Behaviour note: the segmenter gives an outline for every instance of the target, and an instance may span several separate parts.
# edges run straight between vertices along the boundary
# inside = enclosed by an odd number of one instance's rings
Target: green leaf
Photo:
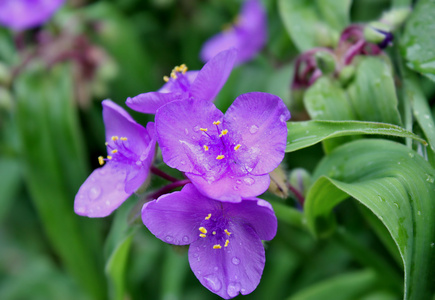
[[[406,137],[414,139],[427,146],[427,142],[416,135],[396,125],[373,122],[351,121],[305,121],[303,122],[287,122],[288,134],[286,152],[290,152],[311,146],[326,139],[345,136],[365,134],[374,135],[382,135],[400,137]]]
[[[288,300],[314,300],[323,299],[346,300],[360,299],[360,297],[366,294],[371,293],[376,286],[376,284],[379,279],[375,272],[368,270],[355,272],[346,273],[321,282],[313,285],[288,298]]]
[[[54,250],[68,270],[83,287],[96,299],[104,299],[106,291],[105,279],[102,269],[102,261],[96,255],[100,250],[99,228],[94,220],[85,219],[74,214],[73,209],[73,202],[74,196],[86,176],[86,169],[78,126],[77,113],[72,97],[73,93],[70,69],[64,66],[58,65],[49,70],[26,70],[15,80],[14,89],[16,93],[17,105],[16,117],[20,139],[25,182],[49,240]]]
[[[405,288],[404,286],[405,299],[431,299],[435,288],[432,282],[435,275],[435,208],[435,189],[434,185],[435,171],[422,157],[402,144],[384,140],[359,140],[347,144],[336,149],[320,163],[312,178],[318,178],[309,191],[305,205],[305,212],[309,229],[317,235],[326,235],[333,231],[335,222],[333,218],[332,211],[338,204],[349,197],[354,198],[374,213],[383,223],[391,235],[399,250],[404,267]]]
[[[406,59],[408,66],[412,69],[425,75],[435,81],[435,40],[434,36],[435,28],[435,0],[420,0],[417,3],[410,17],[405,26],[403,37],[400,44],[402,56]]]
[[[348,91],[349,97],[354,109],[356,115],[358,120],[381,122],[401,125],[401,120],[398,108],[398,103],[393,76],[390,66],[386,62],[379,58],[375,57],[365,57],[359,64],[357,68],[354,82],[349,86]]]
[[[427,100],[415,78],[408,78],[410,77],[404,79],[405,100],[410,101],[414,116],[423,131],[426,138],[430,146],[428,150],[431,152],[432,158],[435,157],[435,123],[429,106]],[[428,160],[434,165],[435,161]]]
[[[9,208],[12,204],[14,200],[19,187],[22,180],[21,168],[22,168],[21,164],[15,159],[1,158],[0,161],[0,220],[0,224],[3,219],[9,212]]]
[[[299,50],[303,52],[318,46],[329,46],[334,47],[338,39],[340,32],[349,24],[349,11],[352,0],[324,0],[320,1],[302,0],[279,0],[278,2],[281,18],[290,36]]]

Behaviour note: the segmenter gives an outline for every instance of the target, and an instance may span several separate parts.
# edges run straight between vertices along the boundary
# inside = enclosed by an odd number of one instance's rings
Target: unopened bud
[[[349,66],[346,66],[342,69],[341,70],[339,74],[339,80],[342,87],[346,87],[352,80],[355,74],[355,67],[351,65],[347,65]]]
[[[308,190],[311,185],[311,175],[305,169],[301,168],[298,168],[294,169],[290,172],[289,181],[292,186],[302,195],[305,197]]]
[[[335,70],[335,57],[330,53],[326,51],[319,51],[315,53],[316,64],[318,68],[323,72],[321,73],[325,75],[332,74]]]
[[[411,12],[411,8],[409,7],[403,7],[399,8],[396,8],[384,13],[380,21],[385,24],[389,25],[390,32],[401,26],[405,21]]]

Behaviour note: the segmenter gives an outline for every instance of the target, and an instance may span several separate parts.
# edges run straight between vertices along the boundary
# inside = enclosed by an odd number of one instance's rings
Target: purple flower
[[[188,255],[191,268],[200,282],[211,291],[226,299],[234,297],[240,293],[244,295],[251,293],[258,285],[263,271],[265,260],[265,252],[261,240],[270,240],[274,238],[277,228],[277,220],[270,204],[263,200],[255,198],[248,199],[238,203],[227,203],[214,200],[200,194],[192,184],[188,184],[180,191],[165,195],[154,201],[145,204],[142,210],[142,220],[149,230],[158,238],[168,243],[176,245],[190,245]]]
[[[104,217],[110,214],[117,208],[134,192],[143,184],[149,173],[151,164],[154,158],[156,141],[154,123],[148,123],[146,130],[143,126],[136,123],[126,111],[110,100],[106,100],[102,102],[103,108],[103,115],[106,131],[106,143],[108,156],[105,160],[102,156],[98,158],[101,165],[107,162],[104,166],[94,171],[81,186],[75,198],[74,209],[77,214],[90,217]]]
[[[218,54],[205,64],[200,71],[188,71],[185,65],[178,66],[173,69],[170,76],[165,76],[164,79],[167,83],[162,88],[156,92],[150,92],[141,94],[132,98],[128,98],[126,102],[127,106],[139,112],[153,114],[162,106],[170,102],[177,100],[184,100],[190,97],[212,101],[216,96],[226,81],[232,70],[237,54],[236,49],[229,49]]]
[[[9,27],[16,31],[28,29],[45,23],[64,2],[64,0],[0,0],[0,24],[4,26]]]
[[[156,115],[156,128],[158,141],[161,148],[164,162],[168,165],[185,173],[201,192],[211,198],[224,201],[238,202],[243,198],[255,197],[264,192],[268,187],[270,182],[269,173],[280,164],[284,156],[287,136],[287,129],[286,122],[290,117],[290,113],[281,99],[274,95],[256,92],[239,95],[224,116],[210,101],[192,99],[172,102],[159,109]]]
[[[231,47],[234,47],[239,50],[236,64],[240,64],[251,59],[262,49],[266,42],[267,38],[267,24],[266,13],[260,1],[256,0],[246,0],[236,21],[230,28],[212,37],[204,44],[200,54],[200,56],[203,61],[207,61],[220,52]]]

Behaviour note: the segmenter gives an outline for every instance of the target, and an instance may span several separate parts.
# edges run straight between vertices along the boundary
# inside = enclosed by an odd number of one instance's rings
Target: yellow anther
[[[111,160],[112,158],[112,156],[107,156],[107,159]]]
[[[108,146],[108,142],[105,142],[105,145]]]
[[[211,218],[211,214],[210,212],[207,216],[206,218],[205,216],[205,220],[209,220]]]
[[[222,137],[222,136],[227,134],[229,132],[227,131],[229,130],[225,129],[223,130],[222,130],[220,135],[218,136],[221,137]]]
[[[119,137],[117,136],[113,136],[111,137],[112,141],[115,141],[119,139]]]
[[[241,147],[241,144],[237,144],[234,148],[234,150],[238,151],[237,150]]]
[[[115,149],[110,152],[114,154],[118,152],[118,150],[116,149]]]
[[[229,242],[228,238],[225,243],[224,247],[227,247],[229,243]]]
[[[206,132],[209,130],[206,128],[200,128],[200,131]]]
[[[127,137],[121,137],[120,140],[125,141],[127,141]]]
[[[212,234],[215,235],[216,235],[216,231],[213,231]]]
[[[199,236],[203,238],[207,237],[206,236],[205,234],[200,234]]]
[[[207,232],[207,231],[204,227],[200,227],[199,230],[201,232],[204,234],[208,233]]]
[[[219,160],[220,160],[224,158],[226,156],[222,155],[219,155],[215,158]]]
[[[99,156],[98,159],[100,165],[103,165],[104,163],[104,158],[101,156]]]
[[[231,235],[231,231],[230,233],[226,228],[224,231],[229,237]]]
[[[173,70],[170,75],[173,79],[177,79],[177,76],[175,71]]]
[[[203,146],[203,147],[205,151],[208,151],[209,149],[210,148],[206,145]]]
[[[222,123],[219,121],[215,121],[214,120],[213,125],[219,125]]]
[[[166,82],[170,81],[169,80],[169,77],[167,76],[163,76],[163,80]]]
[[[219,244],[217,244],[213,246],[213,249],[220,249],[223,247]]]

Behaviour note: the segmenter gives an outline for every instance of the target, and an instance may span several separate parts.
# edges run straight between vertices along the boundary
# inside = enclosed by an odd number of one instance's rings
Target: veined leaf
[[[376,135],[381,135],[412,138],[426,145],[428,143],[416,135],[398,126],[384,123],[355,121],[305,121],[303,122],[287,122],[288,132],[288,137],[287,141],[286,152],[292,152],[310,146],[327,139],[337,137],[363,134]]]
[[[347,144],[336,149],[320,163],[312,178],[318,178],[309,191],[305,205],[305,212],[309,228],[317,235],[324,235],[333,230],[335,222],[333,218],[332,211],[338,204],[349,197],[354,198],[373,212],[383,223],[391,235],[399,250],[403,262],[405,283],[404,291],[405,299],[431,299],[435,288],[433,281],[435,274],[435,184],[435,171],[420,155],[401,144],[384,140],[359,140]]]

